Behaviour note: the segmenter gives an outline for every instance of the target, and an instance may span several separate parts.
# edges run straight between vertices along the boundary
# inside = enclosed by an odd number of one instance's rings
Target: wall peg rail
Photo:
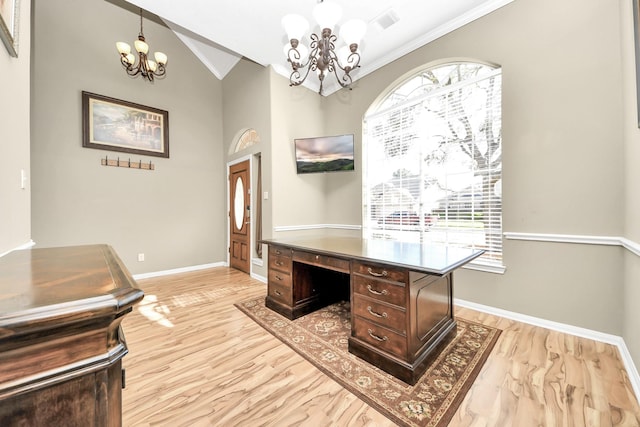
[[[155,170],[155,165],[151,161],[147,162],[137,161],[139,162],[133,162],[129,159],[125,160],[120,160],[120,158],[114,159],[109,159],[106,155],[105,158],[101,158],[101,165],[106,166],[111,166],[127,168],[149,170]]]

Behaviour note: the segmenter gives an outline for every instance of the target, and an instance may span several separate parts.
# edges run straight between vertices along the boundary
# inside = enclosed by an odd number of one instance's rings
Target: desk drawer
[[[323,255],[316,254],[308,252],[293,250],[293,260],[334,270],[349,273],[350,271],[350,264],[349,260]]]
[[[407,270],[400,268],[393,268],[389,266],[357,262],[353,262],[353,272],[361,274],[367,277],[383,279],[393,281],[406,283],[408,279],[408,274]]]
[[[268,283],[272,285],[272,283],[287,287],[287,288],[291,289],[292,285],[291,275],[287,273],[282,272],[275,270],[269,269],[268,274]]]
[[[354,294],[352,309],[353,314],[386,327],[391,328],[401,333],[406,333],[406,314],[404,309],[386,304],[381,303],[373,299],[362,296],[358,294]]]
[[[406,336],[399,334],[358,317],[354,316],[352,321],[353,329],[353,336],[379,349],[405,359],[407,351],[407,341]]]
[[[285,272],[291,272],[291,266],[292,260],[290,256],[283,255],[279,255],[275,253],[269,252],[269,258],[268,265],[269,269],[274,269],[279,270]]]
[[[402,307],[406,307],[405,287],[401,284],[396,284],[386,281],[369,278],[354,274],[352,277],[353,289],[354,295],[359,294]]]
[[[289,248],[273,245],[269,245],[269,255],[271,258],[271,255],[282,256],[291,258],[292,254],[292,250]]]
[[[276,300],[289,306],[292,304],[292,292],[291,287],[287,287],[287,286],[280,283],[270,282],[268,285],[268,295],[275,300]]]

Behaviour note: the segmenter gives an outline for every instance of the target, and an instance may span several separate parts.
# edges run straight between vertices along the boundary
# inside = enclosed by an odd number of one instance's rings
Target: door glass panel
[[[241,177],[238,177],[236,182],[234,198],[234,207],[235,225],[238,230],[242,229],[243,222],[244,218],[244,187],[243,182]]]

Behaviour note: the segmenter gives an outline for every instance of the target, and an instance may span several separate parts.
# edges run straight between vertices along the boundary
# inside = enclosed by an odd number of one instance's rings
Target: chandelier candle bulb
[[[363,20],[354,19],[346,22],[342,25],[340,29],[340,33],[343,39],[348,46],[355,45],[357,50],[357,45],[359,45],[366,31],[366,24]]]
[[[339,5],[335,3],[331,2],[326,2],[322,2],[317,4],[313,12],[314,17],[322,30],[327,29],[333,30],[337,22],[341,19],[342,15],[342,11]]]
[[[161,52],[156,52],[154,55],[155,59],[158,64],[165,65],[167,62],[167,55]]]
[[[283,27],[286,33],[289,40],[301,40],[305,34],[309,27],[309,25],[305,18],[299,15],[294,14],[290,14],[283,17],[281,21]]]
[[[134,44],[136,51],[140,53],[147,54],[149,49],[149,45],[145,43],[144,39],[140,40],[141,39],[134,41]]]
[[[120,54],[126,55],[130,54],[131,50],[131,48],[129,44],[122,42],[117,42],[116,45],[117,49]]]

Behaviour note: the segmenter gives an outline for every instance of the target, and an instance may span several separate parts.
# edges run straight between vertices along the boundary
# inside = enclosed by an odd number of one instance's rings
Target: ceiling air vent
[[[372,20],[371,24],[381,31],[385,30],[397,22],[398,22],[399,18],[398,13],[393,9],[389,9],[377,17]]]

